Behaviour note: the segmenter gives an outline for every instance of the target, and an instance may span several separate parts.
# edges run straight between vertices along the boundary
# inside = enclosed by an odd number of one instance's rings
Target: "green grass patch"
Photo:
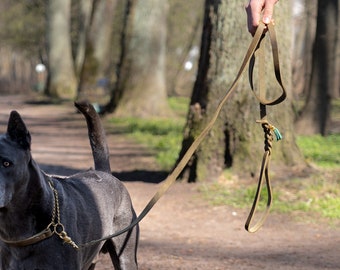
[[[124,118],[114,118],[110,120],[116,125],[119,125],[125,133],[136,141],[149,147],[155,154],[156,161],[162,170],[170,170],[175,163],[181,148],[182,134],[184,123],[184,119],[154,119]]]
[[[322,198],[317,201],[317,204],[319,208],[323,215],[324,216],[333,219],[340,219],[340,199],[338,196],[337,198],[330,196],[331,197],[326,196],[325,198]]]
[[[324,137],[319,135],[309,136],[299,136],[297,139],[297,143],[299,147],[302,151],[304,155],[308,162],[312,162],[321,167],[329,168],[340,167],[340,134],[334,134]]]
[[[173,109],[177,116],[169,119],[161,118],[148,119],[132,118],[112,118],[111,121],[115,126],[119,126],[121,130],[136,141],[149,147],[155,154],[156,161],[161,170],[170,170],[176,162],[181,147],[183,132],[183,128],[185,124],[185,118],[184,116],[187,112],[189,102],[188,98],[169,98],[169,106]]]
[[[272,180],[273,186],[273,201],[272,212],[292,214],[297,213],[309,213],[313,216],[318,216],[326,218],[331,222],[340,220],[340,134],[334,134],[326,137],[317,135],[313,136],[300,136],[296,139],[298,144],[308,162],[315,164],[319,168],[319,172],[314,173],[308,177],[283,180],[276,184],[274,176]],[[237,208],[250,209],[256,192],[256,186],[255,181],[251,183],[235,179],[231,172],[226,170],[222,182],[211,184],[202,184],[201,190],[206,199],[215,205],[229,205]],[[260,210],[264,209],[267,197],[267,192],[265,187],[261,195]]]
[[[327,219],[332,223],[333,221],[340,220],[340,198],[339,179],[336,179],[337,174],[335,171],[333,175],[328,175],[329,178],[325,178],[322,174],[316,174],[308,179],[299,179],[287,180],[283,183],[275,183],[273,189],[273,202],[271,212],[290,214],[299,213],[309,213],[313,216],[320,216]],[[202,184],[200,190],[205,198],[213,205],[227,205],[241,209],[250,209],[252,205],[257,187],[255,183],[240,183],[226,178],[222,183]],[[265,208],[267,200],[267,189],[263,186],[258,210],[262,212]]]
[[[180,117],[181,117],[185,118],[188,112],[188,108],[190,100],[188,99],[190,98],[182,97],[170,97],[168,100],[169,105],[172,110]]]
[[[309,162],[318,165],[319,171],[306,178],[287,179],[279,182],[275,182],[275,177],[272,178],[273,188],[273,199],[272,212],[290,214],[306,213],[316,220],[320,217],[327,219],[330,224],[339,224],[340,218],[340,135],[332,135],[327,137],[315,136],[308,136],[298,137],[298,145]],[[255,181],[251,183],[235,179],[231,171],[227,170],[224,175],[224,179],[221,183],[205,184],[201,185],[201,190],[206,199],[214,205],[229,205],[236,208],[247,209],[249,210],[252,205],[257,187]],[[267,189],[263,188],[259,205],[259,212],[265,209],[267,197]]]

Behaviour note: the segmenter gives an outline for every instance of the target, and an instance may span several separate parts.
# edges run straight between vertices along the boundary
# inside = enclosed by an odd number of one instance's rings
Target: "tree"
[[[338,76],[335,70],[339,70],[339,56],[337,56],[338,45],[337,40],[339,31],[338,30],[339,24],[338,20],[339,10],[339,0],[318,0],[318,9],[316,35],[313,49],[311,78],[308,91],[306,91],[307,95],[307,101],[296,124],[297,131],[302,134],[320,134],[325,135],[329,132],[330,122],[331,98],[338,89]]]
[[[78,94],[82,95],[84,92],[88,99],[88,93],[97,95],[99,90],[98,83],[101,81],[107,84],[108,78],[108,71],[110,67],[110,53],[112,38],[112,28],[115,8],[117,4],[117,0],[99,1],[92,1],[84,1],[82,16],[88,19],[79,20],[84,22],[84,24],[81,28],[83,29],[83,33],[80,37],[79,35],[77,64],[79,72],[79,77]]]
[[[336,18],[337,18],[337,33],[336,43],[335,48],[336,46],[336,50],[335,57],[336,55],[335,64],[335,68],[334,75],[335,73],[334,82],[334,98],[340,98],[340,76],[336,75],[339,74],[340,74],[340,19],[339,21],[340,13],[340,5],[338,0],[337,9],[338,7],[337,14],[338,14]]]
[[[167,23],[168,27],[167,44],[167,57],[166,61],[167,67],[167,88],[168,96],[182,96],[189,97],[191,93],[197,70],[197,64],[203,20],[204,0],[185,1],[179,0],[170,0]]]
[[[293,89],[294,93],[293,93],[296,98],[300,98],[305,96],[306,90],[308,93],[309,82],[311,78],[312,56],[313,41],[315,40],[315,35],[317,11],[317,0],[305,0],[303,1],[297,1],[295,8],[294,32],[293,53]]]
[[[39,57],[45,49],[45,43],[46,43],[44,34],[45,32],[45,19],[46,5],[43,4],[41,0],[33,0],[28,2],[23,0],[19,0],[13,1],[9,0],[5,0],[0,2],[0,8],[7,11],[2,13],[0,24],[1,24],[0,35],[1,45],[5,44],[15,50],[20,50],[27,56],[39,58]]]
[[[72,53],[70,31],[70,18],[71,0],[57,0],[59,1],[48,0],[47,15],[48,20],[47,24],[48,54],[48,63],[49,77],[47,90],[50,96],[57,98],[73,99],[76,97],[77,89],[77,81],[75,73],[74,64]]]
[[[122,54],[116,86],[114,87],[110,103],[107,107],[109,111],[115,110],[116,115],[144,117],[155,116],[169,115],[170,111],[167,102],[167,96],[165,78],[166,21],[166,17],[168,5],[167,1],[149,0],[143,1],[127,1],[129,18],[126,19],[126,26],[123,33],[124,48]]]
[[[205,14],[198,72],[191,99],[191,105],[188,114],[180,158],[197,135],[210,119],[224,93],[235,77],[251,38],[246,29],[245,16],[243,3],[236,1],[205,0]],[[224,108],[214,126],[197,151],[183,173],[183,177],[188,177],[188,181],[216,180],[225,167],[232,167],[235,172],[253,175],[257,172],[263,147],[261,129],[255,122],[259,117],[258,103],[250,92],[248,81],[244,78],[240,83],[228,103]],[[274,145],[275,164],[288,165],[304,165],[304,161],[296,144],[293,132],[291,103],[289,99],[282,104],[268,109],[268,120],[280,129],[284,135],[284,141]],[[279,38],[283,74],[286,88],[290,90],[291,72],[290,54],[291,44],[288,21],[290,23],[290,5],[289,1],[277,3],[276,25]],[[275,78],[266,79],[269,89],[275,89]],[[289,91],[288,96],[292,96]]]
[[[40,0],[27,1],[19,0],[13,1],[5,0],[0,2],[0,9],[7,11],[2,13],[0,21],[0,88],[2,93],[26,93],[31,90],[33,85],[38,90],[43,90],[43,85],[38,83],[38,78],[34,67],[39,63],[43,62],[46,58],[45,51],[45,38],[44,34],[45,20],[45,6],[40,4]]]
[[[93,11],[94,13],[95,5],[94,0],[82,0],[79,2],[78,13],[78,20],[76,21],[79,21],[77,40],[78,40],[77,44],[77,48],[75,60],[75,64],[76,74],[79,76],[84,64],[86,47],[87,41],[87,37],[90,31],[89,29],[90,27]]]

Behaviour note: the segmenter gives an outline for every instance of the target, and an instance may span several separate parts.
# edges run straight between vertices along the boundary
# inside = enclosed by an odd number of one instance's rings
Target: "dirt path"
[[[194,184],[177,183],[160,201],[141,224],[141,234],[138,255],[140,270],[155,269],[217,269],[290,269],[303,270],[326,269],[340,269],[340,228],[330,228],[324,224],[310,224],[295,221],[288,216],[270,214],[264,228],[255,234],[249,234],[243,228],[247,213],[244,211],[225,206],[213,207],[203,200]],[[0,131],[5,132],[9,112],[14,108],[22,115],[31,132],[33,141],[32,149],[33,155],[43,169],[50,173],[67,174],[92,167],[92,159],[86,129],[86,123],[70,104],[60,106],[45,104],[22,103],[23,97],[1,97],[0,106]],[[157,172],[152,173],[156,168],[152,158],[147,149],[128,140],[111,129],[108,135],[111,154],[111,163],[114,173],[124,180],[133,200],[136,211],[139,213],[157,189],[157,184],[150,183],[164,178],[164,174]],[[102,256],[97,266],[98,270],[112,269],[108,257]]]

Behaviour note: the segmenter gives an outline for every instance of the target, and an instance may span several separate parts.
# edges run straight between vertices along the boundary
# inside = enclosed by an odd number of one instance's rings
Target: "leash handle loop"
[[[264,105],[270,105],[268,106],[276,105],[284,101],[287,95],[285,88],[282,81],[280,66],[279,57],[279,52],[277,42],[276,34],[273,23],[269,23],[271,24],[266,25],[269,33],[271,47],[272,49],[273,64],[274,72],[276,80],[280,87],[281,91],[280,95],[276,99],[268,100],[265,95],[265,94],[260,93],[265,92],[265,87],[263,82],[261,85],[261,80],[259,80],[259,88],[260,94],[257,95],[254,88],[253,79],[253,74],[255,63],[256,53],[260,54],[259,78],[265,77],[264,62],[263,64],[264,58],[264,53],[263,46],[262,42],[265,37],[265,34],[262,35],[260,40],[254,52],[251,57],[249,64],[249,82],[253,93],[260,103]]]

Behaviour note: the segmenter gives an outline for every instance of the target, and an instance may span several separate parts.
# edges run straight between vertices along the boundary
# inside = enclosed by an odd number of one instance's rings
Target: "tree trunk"
[[[336,57],[335,62],[335,68],[334,75],[335,73],[334,80],[334,93],[333,97],[336,98],[340,98],[340,75],[339,77],[340,71],[340,18],[339,20],[340,14],[340,7],[339,0],[338,1],[338,8],[336,17],[337,19],[337,30],[336,35],[337,33],[336,42],[336,46],[335,44],[336,49],[335,56]]]
[[[293,51],[294,50],[292,65],[293,65],[293,89],[295,98],[303,98],[309,88],[311,76],[313,42],[315,39],[316,19],[317,15],[317,0],[304,0],[304,10],[295,16],[294,24],[295,36],[293,46],[294,46]]]
[[[167,88],[168,96],[182,96],[189,97],[191,94],[197,71],[200,41],[203,22],[204,0],[182,1],[173,0],[169,2],[168,30],[167,47]],[[188,65],[190,61],[192,66]]]
[[[339,74],[335,74],[337,58],[336,53],[338,17],[338,8],[339,10],[338,0],[318,0],[318,10],[316,36],[313,49],[312,74],[306,104],[296,124],[297,131],[301,134],[320,134],[325,135],[328,133],[330,126],[330,117],[331,97],[334,92],[334,87],[336,87],[336,78]]]
[[[47,33],[48,41],[48,65],[49,77],[48,94],[56,98],[74,99],[76,97],[77,83],[74,69],[71,46],[70,31],[70,16],[71,0],[57,0],[59,1],[50,0],[48,3],[47,17],[48,21]]]
[[[34,59],[30,59],[24,54],[20,51],[18,52],[7,46],[0,46],[0,95],[7,94],[22,94],[26,93],[30,91],[32,86],[38,87],[38,75],[35,69],[34,63],[35,63]]]
[[[191,100],[191,104],[185,131],[181,155],[185,152],[196,136],[210,119],[218,104],[235,77],[245,54],[251,38],[246,29],[246,16],[242,2],[229,0],[221,2],[217,0],[206,0],[204,26],[201,45],[201,53],[198,73]],[[257,174],[263,150],[263,133],[260,125],[254,122],[259,118],[258,102],[252,94],[245,75],[231,98],[223,109],[213,128],[201,145],[189,164],[183,173],[183,177],[188,177],[189,181],[201,180],[215,181],[226,167],[232,167],[235,173],[252,175]],[[289,91],[288,98],[283,104],[268,109],[268,121],[282,130],[284,141],[273,145],[274,162],[278,165],[305,165],[295,141],[292,123],[293,116]],[[287,90],[291,89],[291,65],[290,61],[291,43],[291,36],[289,22],[291,18],[289,1],[277,3],[277,13],[275,17],[280,49],[281,66]],[[266,81],[268,89],[277,89],[276,80],[268,75],[274,72],[267,72]],[[266,61],[270,64],[270,60]]]
[[[144,1],[137,1],[133,7],[128,23],[124,35],[127,35],[126,40],[126,51],[122,52],[124,56],[118,76],[116,87],[114,89],[111,102],[111,110],[115,110],[115,115],[144,117],[169,115],[170,111],[167,102],[165,75],[166,26],[166,17],[168,6],[167,1],[146,0]]]
[[[94,8],[94,0],[81,0],[80,3],[78,19],[79,23],[77,49],[75,61],[75,65],[76,73],[78,77],[82,69],[84,63],[86,47],[87,36],[89,31],[89,27],[92,19],[92,15]]]
[[[81,68],[80,76],[80,80],[78,88],[78,94],[85,97],[92,102],[98,102],[98,100],[107,94],[106,91],[109,85],[108,70],[110,67],[110,60],[111,58],[110,49],[112,34],[112,25],[114,16],[113,15],[117,2],[117,0],[110,0],[106,1],[101,1],[97,2],[92,11],[93,15],[89,22],[86,33],[86,42],[84,58]]]

